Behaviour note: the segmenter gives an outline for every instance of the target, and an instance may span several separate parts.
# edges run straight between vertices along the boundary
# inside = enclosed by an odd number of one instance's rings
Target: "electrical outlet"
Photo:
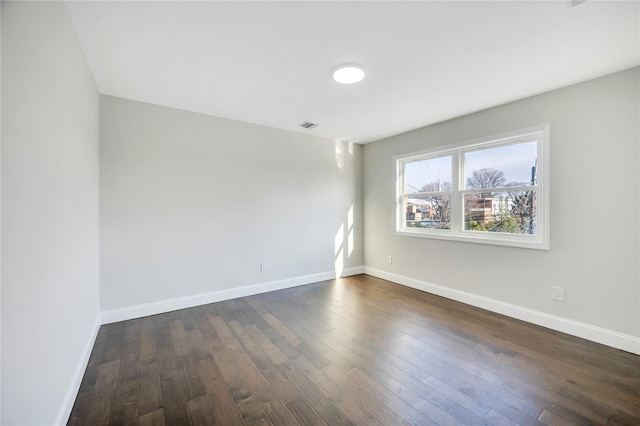
[[[266,262],[262,262],[261,264],[260,262],[260,272],[266,272],[268,270],[268,266]]]
[[[392,264],[392,255],[389,255],[387,259],[387,263],[390,264]]]
[[[563,287],[553,286],[552,289],[552,299],[561,301],[564,300],[564,296],[563,294],[564,290]]]

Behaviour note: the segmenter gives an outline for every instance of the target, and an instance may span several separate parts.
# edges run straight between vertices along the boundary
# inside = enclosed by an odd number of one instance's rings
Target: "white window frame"
[[[549,124],[528,128],[414,153],[394,157],[395,182],[394,231],[395,235],[474,243],[544,250],[550,250],[549,201],[549,153],[550,149]],[[464,154],[474,150],[515,144],[533,140],[537,140],[537,163],[536,170],[537,180],[536,185],[508,188],[515,190],[536,190],[536,235],[465,230],[463,202],[465,194],[479,191],[465,189],[464,174]],[[404,165],[411,162],[442,156],[451,156],[452,160],[450,229],[415,228],[406,226],[406,214],[404,200],[406,187],[404,173]]]

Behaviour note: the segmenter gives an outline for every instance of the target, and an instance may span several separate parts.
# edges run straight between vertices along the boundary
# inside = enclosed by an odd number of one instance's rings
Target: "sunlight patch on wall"
[[[344,271],[344,266],[343,251],[344,250],[340,249],[336,257],[335,264],[335,269],[336,277],[340,277],[341,276],[343,271]]]
[[[343,143],[340,141],[336,141],[335,146],[335,153],[336,163],[339,169],[343,169],[344,167],[344,154]]]
[[[353,142],[347,142],[339,140],[335,140],[335,154],[336,164],[340,170],[344,168],[347,154],[352,158],[355,150]]]
[[[337,254],[339,250],[341,250],[344,240],[344,225],[345,224],[341,225],[334,239],[334,245],[335,249],[334,254]]]
[[[334,253],[336,256],[334,264],[335,268],[336,277],[340,277],[344,269],[343,249],[344,237],[344,223],[339,228],[339,229],[334,239],[334,246],[335,248]]]
[[[348,231],[347,248],[347,254],[349,258],[353,252],[354,248],[354,220],[353,215],[354,217],[353,209],[355,208],[351,205],[347,214],[347,227]]]
[[[339,278],[344,270],[345,260],[351,256],[355,248],[354,225],[354,207],[352,203],[347,213],[346,218],[347,229],[345,232],[345,223],[341,224],[334,238],[334,254],[336,255],[335,262],[335,268],[336,276]],[[347,235],[346,242],[346,248],[345,245],[345,234]],[[345,250],[346,251],[346,259],[345,257]]]

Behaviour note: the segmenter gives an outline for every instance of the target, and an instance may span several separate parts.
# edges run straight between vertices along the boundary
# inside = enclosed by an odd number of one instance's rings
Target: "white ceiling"
[[[588,1],[574,6],[568,1],[470,1],[415,1],[289,2],[145,1],[67,1],[66,4],[100,93],[346,141],[368,142],[631,67],[640,65],[640,2]],[[339,85],[330,76],[337,65],[351,62],[363,66],[367,73],[364,81],[354,85]],[[297,126],[305,120],[320,124],[309,131]]]

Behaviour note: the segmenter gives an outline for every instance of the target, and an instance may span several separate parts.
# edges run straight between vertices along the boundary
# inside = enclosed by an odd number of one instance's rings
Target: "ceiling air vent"
[[[318,124],[306,121],[305,121],[301,123],[300,122],[299,126],[307,129],[311,129],[317,127],[318,125]]]

